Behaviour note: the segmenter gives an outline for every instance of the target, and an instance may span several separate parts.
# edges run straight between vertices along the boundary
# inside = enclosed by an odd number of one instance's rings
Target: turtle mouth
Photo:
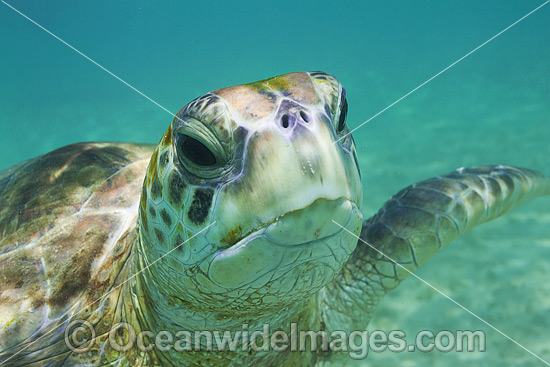
[[[360,212],[356,205],[350,200],[344,198],[340,198],[335,200],[318,199],[305,208],[289,212],[281,216],[274,222],[266,226],[263,234],[268,241],[275,245],[283,247],[289,247],[308,246],[325,243],[327,239],[335,236],[344,230],[339,226],[334,223],[335,221],[345,227],[347,227],[353,216]]]
[[[312,240],[304,242],[292,244],[277,243],[268,239],[269,242],[276,246],[285,247],[290,247],[294,248],[299,247],[314,246],[319,244],[326,243],[326,240],[330,238],[334,237],[340,234],[343,230],[343,228],[338,227],[334,232],[334,233]],[[348,224],[347,222],[346,224],[342,226],[344,226]]]
[[[331,199],[319,198],[306,207],[291,211],[277,217],[265,223],[260,227],[252,230],[233,244],[220,250],[224,250],[235,249],[247,244],[257,238],[262,238],[272,245],[281,247],[290,248],[313,246],[324,243],[330,238],[339,235],[344,229],[333,222],[335,222],[346,228],[347,228],[354,217],[362,215],[357,205],[349,199],[345,198]]]
[[[239,240],[229,248],[219,249],[213,253],[201,267],[213,282],[226,289],[235,289],[254,282],[264,283],[275,277],[282,277],[292,269],[299,269],[297,273],[304,274],[319,265],[319,274],[325,274],[328,280],[334,273],[333,269],[339,269],[355,248],[357,241],[343,233],[343,227],[357,234],[361,229],[362,215],[357,205],[346,198],[332,200],[323,198],[316,200],[306,207],[285,213],[264,224]]]

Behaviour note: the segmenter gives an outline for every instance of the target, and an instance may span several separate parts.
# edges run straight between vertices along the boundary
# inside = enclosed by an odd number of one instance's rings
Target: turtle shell
[[[114,280],[129,252],[132,241],[123,241],[135,232],[141,188],[154,145],[145,145],[114,143],[82,143],[63,147],[0,172],[0,354],[1,358],[12,355],[24,345],[35,339],[50,321],[61,318],[86,292],[88,297],[100,297]],[[97,279],[105,281],[99,284]]]

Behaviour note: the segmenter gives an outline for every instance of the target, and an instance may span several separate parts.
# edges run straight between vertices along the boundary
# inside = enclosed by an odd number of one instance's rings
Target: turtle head
[[[347,104],[344,87],[333,77],[321,72],[288,74],[252,83],[218,90],[199,97],[180,110],[157,147],[149,166],[141,199],[140,226],[142,267],[164,257],[160,262],[148,268],[146,276],[156,279],[163,297],[171,299],[171,303],[189,309],[232,314],[274,310],[313,295],[336,276],[356,246],[356,239],[335,223],[358,235],[362,225],[362,190],[355,146],[346,124]]]

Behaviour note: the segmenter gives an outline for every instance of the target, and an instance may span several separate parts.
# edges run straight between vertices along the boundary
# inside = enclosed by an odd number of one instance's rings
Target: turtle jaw
[[[304,208],[289,211],[270,220],[257,227],[231,244],[218,247],[217,254],[228,250],[232,251],[246,245],[254,238],[261,237],[274,246],[286,247],[313,246],[340,233],[344,229],[333,222],[335,222],[346,228],[356,215],[362,219],[362,214],[356,203],[346,198],[330,199],[319,198]]]
[[[339,226],[334,224],[333,220],[354,233],[359,234],[363,217],[356,204],[344,197],[335,200],[319,199],[304,208],[286,213],[276,218],[244,237],[231,247],[217,251],[206,259],[208,266],[200,266],[208,273],[208,279],[218,287],[222,287],[228,290],[247,288],[270,289],[261,298],[262,307],[279,306],[302,299],[316,292],[335,277],[354,249],[357,242]],[[295,284],[291,293],[284,287],[279,288],[278,283]]]
[[[291,211],[277,218],[264,229],[262,234],[268,241],[274,245],[284,247],[291,247],[313,245],[321,243],[325,240],[336,235],[343,230],[342,228],[334,224],[333,220],[338,223],[347,226],[355,214],[362,216],[356,204],[345,198],[341,198],[333,200],[329,200],[321,198],[316,200],[305,208],[297,210]]]

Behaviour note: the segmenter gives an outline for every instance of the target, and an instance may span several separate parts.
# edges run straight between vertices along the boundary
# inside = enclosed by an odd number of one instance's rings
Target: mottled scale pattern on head
[[[231,138],[235,124],[228,120],[226,114],[222,114],[225,107],[222,100],[213,94],[209,93],[194,100],[180,110],[176,116],[172,125],[168,128],[153,155],[150,162],[141,202],[141,219],[143,223],[142,236],[159,245],[156,249],[161,249],[165,253],[177,247],[179,258],[186,265],[197,262],[195,258],[187,260],[187,256],[191,256],[189,243],[185,243],[192,234],[202,229],[208,219],[214,198],[214,188],[221,182],[205,182],[182,168],[177,156],[177,149],[173,140],[173,125],[183,123],[183,119],[191,118],[199,120],[211,130],[222,143],[231,144]]]
[[[313,80],[317,81],[317,87],[323,91],[323,95],[338,95],[339,91],[339,82],[332,76],[326,73],[319,71],[309,72],[309,74]],[[331,114],[335,114],[338,107],[339,99],[326,99],[325,103],[331,113]]]
[[[164,135],[161,141],[152,155],[142,193],[142,198],[140,206],[140,218],[142,225],[140,235],[157,244],[155,248],[166,253],[187,239],[185,235],[186,231],[176,230],[181,228],[182,221],[181,216],[185,214],[185,208],[189,206],[187,184],[176,171],[173,162],[174,154],[171,148],[172,132],[170,127]]]

